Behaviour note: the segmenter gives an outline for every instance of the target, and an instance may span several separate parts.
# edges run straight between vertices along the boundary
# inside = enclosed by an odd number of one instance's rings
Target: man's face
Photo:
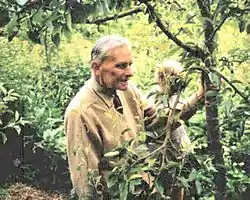
[[[108,57],[102,63],[94,62],[92,64],[95,76],[98,82],[103,86],[107,88],[113,89],[117,90],[116,89],[124,91],[128,89],[128,82],[129,78],[133,76],[132,61],[132,56],[131,49],[127,46],[121,46],[123,47],[118,47],[113,49],[108,52]]]

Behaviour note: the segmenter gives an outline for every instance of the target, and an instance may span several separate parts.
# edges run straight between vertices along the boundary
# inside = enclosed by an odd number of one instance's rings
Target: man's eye
[[[115,65],[117,69],[118,68],[123,69],[131,65],[130,63],[119,63]]]

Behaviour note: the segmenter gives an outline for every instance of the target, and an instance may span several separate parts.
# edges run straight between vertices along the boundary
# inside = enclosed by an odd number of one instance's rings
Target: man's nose
[[[126,69],[125,75],[129,77],[132,77],[134,73],[134,69],[130,64]]]

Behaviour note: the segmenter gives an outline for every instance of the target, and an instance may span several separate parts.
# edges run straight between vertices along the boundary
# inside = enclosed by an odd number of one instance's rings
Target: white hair
[[[131,45],[129,41],[125,38],[118,35],[109,35],[107,36],[101,37],[101,38],[97,40],[91,52],[91,61],[97,60],[101,62],[102,62],[109,56],[108,53],[111,50],[118,47],[125,46],[131,47]]]

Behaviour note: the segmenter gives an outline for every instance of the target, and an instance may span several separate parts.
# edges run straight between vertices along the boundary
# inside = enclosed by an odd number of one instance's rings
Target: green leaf
[[[33,16],[32,21],[34,24],[41,24],[44,20],[43,12],[40,10]]]
[[[13,92],[10,94],[15,97],[19,97],[21,96],[17,93]]]
[[[130,181],[129,184],[129,192],[135,195],[139,195],[141,192],[142,191],[138,188],[141,188],[142,180],[140,179],[134,179]],[[137,186],[139,187],[136,187]]]
[[[69,30],[67,26],[63,25],[65,26],[62,26],[62,31],[64,35],[67,39],[67,40],[71,40],[72,36],[72,34],[70,30]]]
[[[60,155],[61,158],[66,161],[67,157],[66,154],[64,154]]]
[[[227,117],[231,114],[232,105],[232,101],[226,101],[225,104],[225,113]]]
[[[113,152],[109,152],[104,155],[105,158],[106,156],[106,158],[118,156],[120,153],[119,151],[111,151]]]
[[[141,131],[138,135],[136,139],[139,141],[144,142],[146,141],[147,137],[147,136],[146,132]]]
[[[16,0],[16,2],[20,5],[25,5],[23,4],[27,3],[28,0]]]
[[[15,14],[7,25],[7,31],[9,36],[13,34],[14,30],[15,26],[16,28],[18,24],[17,20],[18,20],[17,14],[16,16]]]
[[[60,34],[61,32],[61,28],[62,28],[60,23],[53,23],[53,28],[52,33],[54,36],[57,32],[58,33]]]
[[[139,155],[144,155],[146,155],[144,154],[148,152],[148,147],[144,144],[143,144],[138,146],[133,150],[135,150],[139,157]]]
[[[188,182],[188,179],[187,179],[183,177],[177,177],[178,181],[180,181],[182,186],[185,188],[189,188],[190,186]]]
[[[244,20],[240,20],[239,25],[239,30],[241,33],[245,30],[246,26],[246,21]]]
[[[169,169],[173,167],[179,167],[180,165],[180,163],[172,161],[168,161],[168,162],[164,168]]]
[[[123,182],[119,184],[120,198],[121,199],[123,200],[127,199],[128,193],[128,185],[129,185],[127,181],[125,182]]]
[[[242,81],[237,80],[233,80],[229,82],[232,83],[241,83],[242,85]]]
[[[2,85],[0,85],[0,90],[4,93],[2,94],[7,95],[8,92],[6,88]]]
[[[247,35],[248,34],[250,34],[250,23],[249,23],[246,28]]]
[[[155,187],[159,193],[163,196],[164,194],[164,187],[158,177],[154,183]]]
[[[15,112],[15,121],[18,121],[20,117],[19,113],[16,111]]]
[[[61,34],[57,33],[56,34],[51,36],[51,39],[54,44],[58,47],[60,43],[61,40],[60,35]]]
[[[109,6],[109,2],[108,4],[107,0],[104,0],[104,4],[105,6],[106,12],[110,12]],[[127,0],[127,1],[128,1],[129,0]]]
[[[206,92],[206,96],[209,97],[217,96],[218,94],[218,92],[213,90],[208,91]]]
[[[142,178],[142,175],[140,174],[133,174],[133,175],[129,177],[129,180],[137,179]]]
[[[8,94],[11,94],[14,90],[15,89],[10,89],[8,92]]]
[[[215,167],[227,170],[229,170],[229,167],[225,165],[221,164],[217,164],[219,163],[215,164]],[[217,172],[217,170],[215,168],[216,171],[214,172]]]
[[[221,78],[219,74],[217,74],[219,73],[215,71],[215,73],[211,73],[213,72],[209,73],[209,77],[212,83],[215,84],[217,85],[215,86],[219,86],[221,81]]]
[[[168,56],[172,56],[177,54],[177,52],[181,50],[180,49],[178,46],[176,46],[174,47],[169,50],[168,51]]]
[[[117,184],[118,180],[118,177],[116,176],[109,176],[108,179],[107,184],[108,188],[110,188]]]
[[[61,1],[55,0],[51,0],[49,6],[50,7],[58,7],[60,2]]]
[[[2,132],[0,132],[0,133],[2,136],[3,143],[4,145],[7,141],[7,138],[5,134]]]
[[[29,30],[27,33],[29,39],[33,42],[38,44],[42,44],[41,43],[40,33],[36,30]]]
[[[21,132],[21,127],[17,125],[13,126],[13,127],[16,131],[19,136]]]
[[[148,23],[151,24],[151,23],[156,21],[156,19],[155,15],[151,14],[150,12],[148,18]]]
[[[229,92],[233,92],[233,89],[230,87],[225,87],[227,88],[223,88],[221,91],[221,93],[224,93],[222,94]]]
[[[68,30],[71,32],[72,32],[72,22],[71,13],[69,9],[66,13],[65,18]]]
[[[196,180],[195,183],[197,194],[200,195],[202,190],[202,186],[200,182],[201,181]]]

